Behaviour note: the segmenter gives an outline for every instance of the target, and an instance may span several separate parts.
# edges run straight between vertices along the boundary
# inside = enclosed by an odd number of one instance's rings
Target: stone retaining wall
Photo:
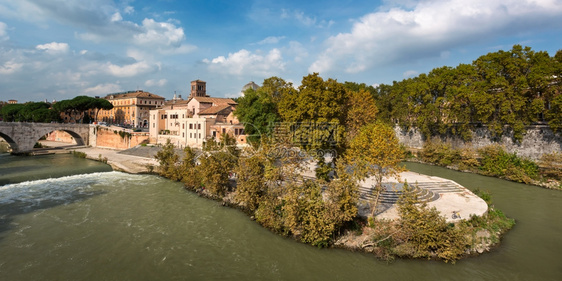
[[[432,139],[437,139],[451,144],[453,148],[460,148],[469,147],[476,149],[497,143],[505,147],[506,151],[511,153],[515,152],[517,155],[535,160],[538,160],[544,154],[562,151],[562,137],[560,133],[556,134],[546,125],[535,125],[527,127],[527,131],[520,143],[514,141],[511,134],[506,134],[498,141],[494,141],[486,127],[478,128],[472,131],[472,140],[468,142],[463,141],[460,137],[450,136],[443,138],[435,137]],[[400,143],[408,147],[418,149],[422,149],[426,140],[421,132],[415,128],[405,130],[397,126],[395,128],[396,134],[399,139]]]
[[[101,126],[95,126],[95,128],[92,128],[90,136],[91,144],[94,147],[104,147],[118,149],[126,149],[131,148],[142,143],[148,143],[149,134],[145,132],[131,132],[128,130],[122,128],[118,128]]]

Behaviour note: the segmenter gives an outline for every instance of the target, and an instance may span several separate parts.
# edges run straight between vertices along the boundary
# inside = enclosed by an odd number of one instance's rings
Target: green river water
[[[20,157],[1,154],[0,162],[0,280],[511,280],[562,280],[562,222],[559,217],[562,213],[562,192],[544,189],[471,174],[466,174],[431,166],[409,163],[408,168],[414,171],[451,179],[471,189],[479,188],[491,191],[496,206],[517,220],[517,226],[506,235],[501,246],[492,252],[462,260],[453,265],[435,261],[417,260],[399,260],[389,263],[378,260],[371,255],[336,249],[319,249],[278,236],[259,226],[240,211],[228,208],[184,190],[181,184],[151,175],[132,175],[113,171],[104,164],[67,155]]]

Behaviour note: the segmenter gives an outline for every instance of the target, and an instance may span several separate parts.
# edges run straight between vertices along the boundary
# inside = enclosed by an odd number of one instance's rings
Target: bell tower
[[[206,97],[206,83],[205,81],[197,80],[193,80],[195,81],[191,81],[191,89],[190,98],[197,97]]]

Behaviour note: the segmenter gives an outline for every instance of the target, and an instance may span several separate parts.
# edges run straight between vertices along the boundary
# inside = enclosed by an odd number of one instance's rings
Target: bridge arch
[[[8,135],[0,131],[0,138],[4,139],[8,144],[12,150],[18,150],[18,146],[16,142]]]
[[[71,136],[76,143],[76,145],[85,145],[86,143],[81,135],[77,133],[72,130],[60,129],[52,130],[47,129],[39,131],[38,132],[36,137],[38,136],[40,137],[36,139],[35,142],[37,142],[44,136],[53,132],[59,131],[67,133]],[[45,132],[45,134],[41,134],[44,132]]]
[[[89,144],[89,124],[70,124],[48,123],[32,123],[10,122],[0,122],[0,134],[10,145],[14,154],[31,152],[36,142],[42,137],[53,131],[62,131],[66,132],[72,136],[78,145],[85,145]]]

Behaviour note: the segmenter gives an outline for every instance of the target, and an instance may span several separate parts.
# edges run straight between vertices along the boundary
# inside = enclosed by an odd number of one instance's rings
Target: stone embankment
[[[77,146],[73,144],[67,144],[59,142],[44,141],[40,141],[41,143],[47,149],[35,150],[39,153],[67,153],[70,151],[74,151],[81,152],[86,154],[86,158],[105,162],[115,170],[134,174],[145,173],[150,173],[159,164],[154,157],[160,148],[158,147],[147,146],[145,147],[139,146],[126,150],[119,150],[107,148]]]
[[[73,149],[76,151],[85,153],[88,159],[92,159],[106,162],[108,164],[115,170],[134,174],[145,173],[151,173],[158,164],[157,160],[153,157],[148,156],[139,156],[132,154],[123,153],[124,151],[109,149],[86,147],[88,148],[83,148]],[[149,152],[144,151],[144,154],[148,155]]]
[[[399,215],[396,203],[403,191],[404,184],[407,183],[411,189],[412,187],[420,200],[426,202],[429,208],[435,207],[445,218],[449,222],[456,222],[462,219],[468,219],[471,215],[480,216],[484,215],[488,210],[488,206],[486,202],[466,188],[454,181],[438,177],[425,175],[408,171],[399,174],[399,178],[384,178],[382,185],[384,187],[379,197],[376,214],[377,218],[393,220],[399,218]],[[359,209],[359,215],[366,218],[370,216],[371,210],[370,202],[374,199],[374,188],[376,181],[373,176],[364,181],[359,183],[360,200]],[[310,178],[314,178],[314,171],[316,166],[310,162],[308,168],[304,171],[304,175]]]

